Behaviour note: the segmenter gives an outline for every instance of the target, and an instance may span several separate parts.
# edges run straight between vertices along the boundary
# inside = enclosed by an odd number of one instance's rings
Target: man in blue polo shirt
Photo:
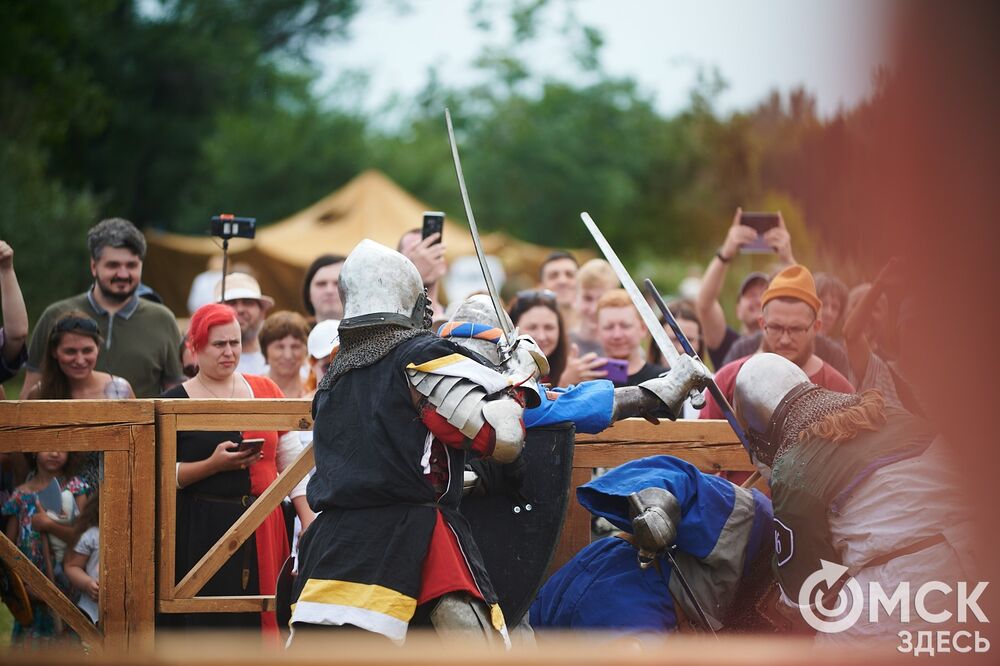
[[[96,366],[97,370],[123,377],[130,383],[137,397],[156,397],[166,388],[182,380],[183,374],[179,356],[180,334],[175,318],[166,307],[138,297],[136,291],[140,283],[146,243],[142,233],[129,221],[119,218],[102,220],[88,232],[88,244],[91,256],[91,272],[94,278],[94,285],[84,293],[52,304],[46,308],[36,325],[29,345],[25,389],[31,389],[40,379],[41,365],[53,323],[63,313],[69,310],[81,310],[97,321],[104,341]]]

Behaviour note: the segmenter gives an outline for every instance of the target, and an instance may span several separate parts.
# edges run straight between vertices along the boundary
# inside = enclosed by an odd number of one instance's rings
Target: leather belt
[[[922,551],[938,544],[946,541],[946,537],[941,533],[923,538],[909,545],[872,559],[864,564],[860,569],[866,569],[882,565],[894,559]]]

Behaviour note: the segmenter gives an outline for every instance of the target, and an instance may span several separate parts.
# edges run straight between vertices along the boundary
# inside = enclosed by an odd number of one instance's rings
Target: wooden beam
[[[162,600],[157,605],[158,612],[171,614],[177,613],[252,612],[276,611],[276,603],[274,595],[248,595],[246,596],[229,596],[197,597],[185,599]]]
[[[311,400],[305,399],[254,399],[223,400],[217,399],[156,399],[156,410],[159,415],[174,414],[205,414],[209,415],[226,414],[246,414],[251,415],[274,414],[284,414],[309,417],[311,413]]]
[[[130,431],[131,425],[107,425],[98,423],[90,426],[67,426],[63,427],[47,426],[20,426],[12,425],[0,426],[0,452],[75,451],[125,451],[129,450]]]
[[[34,597],[39,599],[68,624],[85,641],[96,650],[102,650],[104,645],[104,637],[87,616],[60,591],[18,548],[6,535],[0,532],[0,560],[22,579]]]
[[[156,496],[151,490],[156,488],[156,446],[154,425],[132,426],[131,484],[130,495],[132,541],[131,546],[131,574],[126,591],[126,606],[128,610],[128,649],[133,652],[150,650],[153,646],[156,600],[156,572],[155,561],[156,523]]]
[[[563,530],[547,575],[551,575],[566,563],[578,552],[590,543],[591,533],[590,513],[577,502],[576,495],[576,489],[581,485],[590,481],[593,473],[591,468],[576,468],[576,458],[577,452],[574,452],[574,467],[572,471],[566,518],[564,522]]]
[[[202,414],[180,414],[176,415],[178,431],[221,431],[236,430],[240,431],[255,430],[278,430],[282,431],[301,430],[310,430],[312,426],[312,421],[304,417],[286,414],[253,414],[206,413]]]
[[[284,470],[268,488],[226,532],[219,540],[184,577],[174,590],[173,598],[190,598],[197,594],[208,581],[250,536],[266,517],[307,473],[314,465],[313,449],[311,442],[290,466]]]
[[[156,495],[158,499],[158,532],[156,557],[158,564],[157,599],[172,599],[175,585],[175,571],[176,503],[176,424],[177,416],[173,414],[158,415],[156,422],[158,466],[158,486]]]
[[[46,400],[44,401],[0,401],[0,431],[28,424],[33,427],[84,425],[139,425],[152,424],[154,419],[153,400]]]
[[[575,449],[573,466],[578,467],[613,467],[635,459],[657,455],[671,455],[682,459],[694,465],[704,472],[713,473],[721,471],[753,471],[755,467],[750,463],[747,453],[740,444],[710,445],[687,442],[683,443],[665,442],[663,443],[622,443],[578,444]]]
[[[577,434],[576,439],[577,443],[629,443],[652,442],[658,443],[679,442],[710,444],[739,444],[739,440],[725,420],[694,420],[662,421],[658,426],[638,417],[620,421],[598,434]]]
[[[101,484],[100,529],[100,625],[105,637],[105,648],[117,652],[125,651],[128,644],[127,619],[129,612],[126,590],[131,576],[131,502],[130,453],[122,451],[109,451],[104,454],[104,477]]]

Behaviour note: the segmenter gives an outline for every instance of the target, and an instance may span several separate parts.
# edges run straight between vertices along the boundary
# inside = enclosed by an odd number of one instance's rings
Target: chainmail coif
[[[782,423],[777,424],[781,430],[781,439],[774,460],[775,464],[782,455],[798,442],[800,434],[809,426],[827,416],[859,405],[862,401],[861,395],[855,394],[844,394],[820,388],[806,392],[788,406]]]
[[[340,331],[340,348],[328,371],[318,385],[318,390],[329,390],[341,376],[352,370],[370,366],[380,360],[400,344],[415,337],[435,335],[432,331],[424,329],[405,328],[400,326],[387,325]]]

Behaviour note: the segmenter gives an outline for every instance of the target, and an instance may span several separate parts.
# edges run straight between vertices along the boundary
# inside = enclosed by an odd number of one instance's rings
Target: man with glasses
[[[774,276],[761,298],[761,312],[759,322],[763,335],[759,352],[773,352],[792,362],[804,371],[812,383],[824,388],[842,393],[854,393],[854,387],[839,371],[815,354],[816,337],[821,328],[820,318],[821,302],[816,292],[813,276],[805,266],[795,264],[786,268]],[[715,377],[717,385],[731,402],[737,373],[750,356],[745,356],[721,367]],[[700,418],[711,419],[725,418],[712,396],[706,395],[706,406],[700,411]]]

